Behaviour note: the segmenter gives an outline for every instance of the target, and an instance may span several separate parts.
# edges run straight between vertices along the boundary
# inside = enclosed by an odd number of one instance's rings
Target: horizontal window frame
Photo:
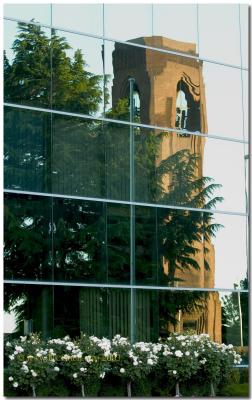
[[[210,63],[224,66],[232,68],[241,70],[248,71],[249,69],[245,67],[233,64],[225,63],[215,60],[187,54],[182,52],[178,52],[161,48],[154,47],[120,40],[113,38],[108,37],[104,35],[97,35],[81,31],[71,29],[62,27],[56,26],[52,24],[48,24],[21,19],[11,17],[7,16],[4,16],[4,20],[20,23],[30,24],[42,27],[73,34],[85,36],[103,40],[115,42],[131,46],[136,47],[147,49],[164,53],[173,55],[180,56],[196,60]]]
[[[156,286],[152,285],[152,286],[128,284],[120,284],[98,283],[79,282],[59,281],[50,281],[14,280],[7,279],[2,282],[5,284],[33,285],[54,286],[79,287],[101,288],[116,289],[142,290],[174,291],[182,291],[211,292],[215,292],[246,293],[250,294],[248,289],[215,288],[183,287]]]
[[[114,123],[120,125],[124,125],[142,128],[146,129],[153,129],[180,135],[200,136],[199,137],[232,142],[245,144],[249,144],[249,141],[236,138],[227,137],[205,133],[195,132],[175,128],[165,127],[159,127],[161,126],[143,124],[135,122],[131,122],[122,120],[118,120],[104,117],[99,117],[88,115],[81,113],[76,113],[54,109],[49,108],[37,107],[8,102],[4,102],[3,105],[7,107],[28,110],[33,111],[72,117],[79,118]]]
[[[167,209],[180,210],[198,212],[202,212],[214,214],[220,214],[237,216],[248,217],[249,215],[248,213],[238,212],[207,209],[195,208],[177,206],[161,204],[149,203],[130,201],[118,200],[103,198],[90,197],[82,196],[78,196],[63,194],[52,193],[40,192],[27,191],[10,189],[4,188],[2,192],[6,193],[22,195],[28,195],[44,197],[70,199],[96,202],[100,202],[104,203],[134,206],[158,208]]]

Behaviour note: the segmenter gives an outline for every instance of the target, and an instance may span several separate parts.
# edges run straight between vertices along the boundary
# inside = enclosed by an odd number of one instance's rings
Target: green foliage
[[[38,334],[25,337],[6,343],[6,349],[7,363],[5,373],[5,390],[7,395],[13,394],[30,396],[33,388],[33,394],[41,396],[77,396],[81,394],[91,396],[125,396],[127,384],[132,383],[132,396],[156,396],[173,395],[176,381],[180,383],[182,395],[208,395],[210,390],[210,383],[213,383],[220,393],[225,392],[232,377],[241,371],[233,371],[232,367],[235,360],[240,362],[240,356],[233,350],[232,345],[225,345],[212,342],[207,335],[183,335],[173,334],[164,342],[153,343],[139,342],[131,345],[127,338],[116,335],[111,341],[105,338],[100,339],[94,336],[83,335],[79,338],[72,340],[67,336],[62,339],[51,339],[43,342]],[[240,382],[237,375],[236,386]]]
[[[247,383],[243,383],[239,384],[236,383],[228,385],[224,387],[223,387],[219,394],[220,396],[237,397],[241,398],[244,397],[249,397],[249,384]]]

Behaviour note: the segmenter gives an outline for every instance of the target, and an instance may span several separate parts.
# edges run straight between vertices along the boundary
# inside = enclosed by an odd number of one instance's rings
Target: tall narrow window
[[[176,112],[176,116],[175,127],[179,129],[185,129],[189,131],[200,131],[200,101],[199,90],[198,86],[193,83],[189,76],[184,73],[182,79],[178,82],[177,87]]]
[[[182,129],[186,129],[187,124],[188,110],[188,105],[184,91],[180,90],[179,90],[177,94],[176,105],[176,122],[175,124],[176,128]]]

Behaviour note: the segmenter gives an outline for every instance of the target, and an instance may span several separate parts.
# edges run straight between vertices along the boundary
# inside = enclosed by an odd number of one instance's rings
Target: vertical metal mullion
[[[131,204],[130,207],[130,284],[135,286],[135,206]],[[130,124],[130,201],[134,201],[135,195],[134,185],[135,177],[134,154],[134,127]],[[130,339],[133,344],[135,342],[136,326],[136,296],[135,289],[131,287],[130,308]],[[130,122],[133,122],[134,116],[133,91],[135,80],[134,78],[129,78],[130,100]]]

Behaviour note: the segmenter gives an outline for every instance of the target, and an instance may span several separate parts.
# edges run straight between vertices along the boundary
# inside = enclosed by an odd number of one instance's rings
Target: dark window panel
[[[51,199],[46,197],[21,195],[15,194],[5,194],[5,207],[4,214],[5,218],[4,225],[4,273],[5,279],[28,280],[51,280],[53,276],[52,231],[53,226],[52,217],[52,208]]]
[[[129,126],[75,118],[71,117],[53,116],[53,153],[52,184],[54,193],[125,200],[129,200]]]
[[[5,189],[25,190],[37,192],[51,192],[51,119],[49,114],[35,111],[19,109],[9,107],[5,107],[4,122],[4,136],[5,140],[4,149],[4,185]]]

